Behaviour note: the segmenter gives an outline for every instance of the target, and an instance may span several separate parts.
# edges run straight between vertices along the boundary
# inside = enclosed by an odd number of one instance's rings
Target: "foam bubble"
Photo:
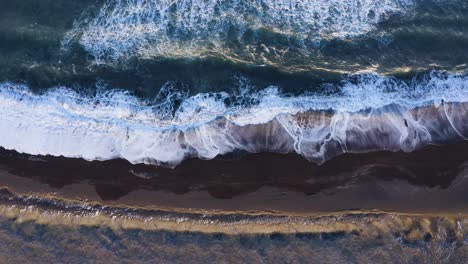
[[[283,153],[294,151],[315,162],[322,162],[341,153],[382,149],[411,151],[428,143],[442,143],[455,139],[467,139],[468,126],[464,122],[468,114],[468,77],[433,73],[423,79],[404,82],[396,79],[371,75],[358,76],[356,82],[344,81],[340,88],[341,92],[330,95],[314,94],[299,96],[283,95],[277,87],[269,87],[258,92],[243,90],[235,96],[224,93],[208,93],[191,96],[179,91],[170,82],[160,91],[166,99],[153,102],[141,100],[122,90],[99,90],[95,96],[85,96],[63,87],[58,87],[41,94],[34,94],[24,85],[9,83],[0,83],[0,146],[21,152],[38,155],[48,155],[83,158],[89,160],[102,160],[122,158],[134,163],[146,163],[176,165],[188,157],[197,157],[207,159],[236,150],[252,152],[270,151]],[[182,104],[175,104],[173,100],[180,100]]]
[[[392,14],[405,12],[415,4],[413,0],[304,0],[216,0],[212,1],[196,0],[107,0],[98,13],[89,23],[78,21],[68,38],[77,37],[86,50],[94,56],[98,61],[113,60],[134,56],[146,56],[161,55],[165,56],[184,55],[196,55],[208,50],[212,50],[224,53],[229,47],[225,44],[233,43],[233,37],[239,39],[246,30],[264,28],[274,32],[303,39],[317,39],[325,37],[353,37],[368,33],[375,28],[376,24]],[[236,37],[231,33],[236,32]]]

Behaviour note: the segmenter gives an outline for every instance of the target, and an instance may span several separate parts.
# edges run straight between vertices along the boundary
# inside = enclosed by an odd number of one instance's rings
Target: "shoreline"
[[[192,232],[210,234],[244,235],[249,234],[256,235],[265,234],[334,233],[341,232],[350,233],[363,232],[367,228],[371,229],[376,228],[381,224],[410,226],[417,222],[448,221],[451,226],[462,221],[467,223],[468,213],[410,213],[375,211],[346,211],[330,213],[292,214],[284,214],[272,212],[217,212],[211,211],[187,212],[174,210],[168,211],[150,209],[113,207],[95,203],[91,204],[79,201],[69,201],[46,197],[17,196],[5,189],[0,189],[0,217],[13,220],[19,224],[31,222],[40,225],[67,226],[108,227],[112,229],[136,229],[150,231]],[[431,229],[429,225],[424,229]]]
[[[378,152],[342,155],[322,165],[311,163],[297,155],[285,154],[252,154],[235,157],[220,157],[214,160],[191,159],[175,169],[147,166],[131,165],[124,161],[88,162],[83,160],[52,157],[37,157],[4,150],[0,152],[0,215],[19,222],[30,221],[40,224],[91,226],[108,226],[114,228],[233,234],[311,233],[356,232],[383,221],[388,224],[399,223],[431,222],[445,219],[451,223],[468,220],[468,203],[466,171],[468,167],[468,142],[442,146],[429,146],[411,153],[397,152]],[[148,175],[153,177],[142,177],[134,171]]]
[[[251,154],[233,158],[219,158],[211,161],[191,159],[175,169],[170,169],[151,166],[135,166],[121,160],[102,162],[88,162],[83,160],[51,157],[38,157],[0,150],[0,184],[15,193],[43,197],[54,196],[63,199],[82,201],[92,201],[110,206],[118,206],[189,211],[283,212],[289,214],[362,210],[396,211],[410,213],[444,212],[451,213],[468,213],[468,196],[464,193],[468,186],[466,176],[468,168],[468,142],[443,146],[429,146],[411,153],[397,152],[378,152],[342,155],[322,165],[314,164],[297,155],[289,154]]]
[[[27,252],[19,255],[42,259],[44,263],[51,259],[73,258],[77,261],[84,258],[96,259],[100,262],[119,262],[123,257],[130,263],[146,263],[157,258],[166,263],[178,262],[214,260],[219,256],[235,259],[234,263],[251,262],[266,259],[273,263],[279,259],[304,259],[302,255],[319,257],[325,263],[349,263],[349,259],[358,259],[357,263],[384,262],[393,262],[397,260],[415,260],[457,263],[467,255],[468,220],[467,215],[418,215],[358,212],[316,217],[270,217],[254,221],[242,221],[232,222],[232,216],[224,215],[219,221],[182,219],[154,218],[139,218],[134,215],[119,216],[100,213],[86,215],[46,210],[42,211],[31,207],[6,207],[0,204],[0,235],[6,247],[3,254],[8,257],[10,252]],[[53,249],[67,247],[66,255],[59,254]],[[174,254],[184,256],[182,260],[174,258]],[[224,224],[222,220],[231,220]]]

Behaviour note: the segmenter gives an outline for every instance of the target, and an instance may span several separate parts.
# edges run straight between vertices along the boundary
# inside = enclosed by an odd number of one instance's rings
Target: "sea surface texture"
[[[297,1],[285,0],[183,0],[23,1],[2,0],[1,21],[0,107],[1,147],[27,154],[61,156],[91,160],[125,159],[134,164],[143,163],[175,167],[188,158],[212,159],[218,156],[235,152],[257,153],[262,152],[296,153],[313,162],[321,164],[340,154],[384,150],[410,152],[429,144],[443,144],[465,140],[468,136],[467,115],[468,79],[466,75],[468,52],[468,2],[461,0],[350,0],[342,1],[308,0]]]
[[[0,237],[12,246],[26,240],[24,252],[49,246],[47,239],[81,248],[80,244],[62,234],[69,233],[89,241],[89,247],[103,247],[94,260],[98,262],[110,254],[126,254],[142,240],[145,246],[155,243],[165,255],[158,256],[162,262],[170,262],[175,247],[194,248],[199,261],[216,261],[202,254],[205,250],[218,253],[214,240],[241,252],[253,251],[245,255],[245,262],[266,261],[285,257],[284,262],[309,262],[311,256],[327,256],[323,263],[344,262],[392,262],[402,256],[401,263],[432,262],[461,262],[466,256],[466,218],[453,214],[468,212],[465,178],[468,174],[468,23],[468,0],[0,0],[0,183],[12,193],[4,198],[0,188]],[[367,232],[342,228],[337,219],[326,219],[340,231],[317,231],[311,227],[302,236],[289,231],[276,235],[253,228],[256,234],[217,234],[225,231],[150,229],[139,226],[114,232],[104,228],[94,230],[92,225],[72,224],[51,226],[36,219],[29,225],[13,213],[6,213],[15,197],[23,197],[24,207],[42,205],[42,212],[49,210],[38,196],[55,196],[60,198],[128,207],[152,206],[171,211],[261,212],[289,214],[330,214],[353,210],[364,210],[362,218],[353,215],[364,229],[367,219],[385,218],[389,226],[371,228]],[[436,214],[429,217],[400,216],[402,221],[366,214],[375,211]],[[93,261],[92,256],[80,258],[80,250],[73,249],[73,263]],[[278,256],[277,250],[293,246],[297,254]],[[70,208],[56,201],[52,207],[65,215]],[[68,261],[50,247],[49,252],[58,263]],[[418,231],[416,238],[408,238],[415,227]],[[306,245],[319,245],[311,252]]]

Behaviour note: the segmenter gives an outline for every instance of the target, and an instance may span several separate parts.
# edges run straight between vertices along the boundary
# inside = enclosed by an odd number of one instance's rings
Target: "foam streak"
[[[258,92],[244,92],[238,95],[219,94],[200,94],[190,97],[174,92],[184,101],[175,109],[174,96],[168,96],[166,101],[151,103],[136,98],[123,91],[113,90],[98,93],[93,97],[80,95],[67,88],[54,88],[43,94],[34,94],[26,86],[9,83],[0,84],[0,147],[31,154],[76,157],[92,160],[103,160],[122,158],[134,163],[143,163],[176,165],[190,156],[208,159],[237,150],[252,152],[296,152],[312,161],[320,163],[344,152],[362,152],[374,150],[411,151],[428,144],[440,144],[468,138],[468,126],[465,121],[468,116],[468,78],[460,75],[445,75],[433,73],[423,80],[408,82],[372,75],[361,76],[356,83],[342,82],[340,94],[322,95],[285,96],[274,86]],[[226,104],[226,98],[245,103]],[[164,87],[161,92],[166,93],[171,89]]]

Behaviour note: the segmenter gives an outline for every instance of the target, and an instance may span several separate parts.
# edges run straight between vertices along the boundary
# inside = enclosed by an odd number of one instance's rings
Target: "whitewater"
[[[198,56],[207,51],[213,51],[219,53],[228,53],[233,43],[240,42],[250,33],[263,29],[276,34],[284,35],[288,39],[296,38],[299,43],[315,43],[324,38],[351,38],[361,36],[374,30],[377,24],[393,15],[410,13],[416,3],[412,0],[349,0],[345,1],[337,0],[217,0],[213,1],[189,0],[106,0],[95,16],[83,15],[75,24],[64,40],[64,45],[76,39],[99,63],[135,57],[172,56]],[[242,48],[245,52],[254,52],[256,45],[247,45]]]
[[[81,93],[66,87],[50,88],[41,93],[35,93],[25,85],[6,82],[0,85],[0,147],[34,155],[47,155],[94,160],[125,159],[132,163],[143,163],[175,167],[187,158],[213,159],[217,156],[237,151],[253,153],[261,152],[298,153],[313,162],[322,163],[338,154],[385,150],[410,152],[428,144],[442,144],[466,139],[468,135],[468,126],[465,121],[468,116],[468,76],[434,72],[423,77],[407,81],[371,74],[353,76],[353,81],[345,80],[333,89],[340,92],[309,93],[295,96],[282,93],[278,87],[272,86],[257,90],[245,80],[239,82],[238,93],[230,94],[225,92],[190,95],[169,81],[156,98],[148,99],[139,98],[124,90],[112,89],[99,82],[93,95]]]

